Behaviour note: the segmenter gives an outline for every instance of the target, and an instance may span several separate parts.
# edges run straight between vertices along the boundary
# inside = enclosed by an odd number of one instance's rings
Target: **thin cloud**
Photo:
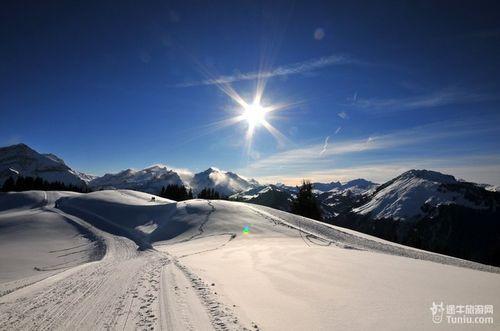
[[[339,133],[341,131],[342,127],[340,125],[335,131],[334,135],[335,133],[335,135]]]
[[[421,144],[433,141],[442,141],[452,138],[478,134],[491,131],[491,126],[486,125],[488,121],[484,119],[469,119],[453,122],[438,122],[423,126],[415,127],[380,135],[372,135],[367,137],[332,143],[328,141],[318,144],[310,145],[277,153],[261,159],[238,171],[240,172],[250,174],[254,177],[277,176],[294,176],[305,171],[312,172],[332,168],[342,156],[376,151],[390,150],[401,147]]]
[[[413,97],[380,99],[379,98],[365,99],[358,97],[354,105],[359,108],[384,112],[404,110],[412,110],[426,108],[431,108],[455,104],[472,103],[495,99],[492,95],[483,94],[454,89],[446,89],[437,92]]]
[[[363,178],[378,183],[383,183],[393,178],[410,169],[429,169],[452,175],[458,179],[462,179],[478,183],[485,183],[495,185],[500,185],[500,157],[488,155],[467,156],[442,159],[429,158],[424,160],[408,158],[407,159],[368,163],[362,165],[312,171],[308,172],[298,172],[292,175],[275,175],[255,178],[262,183],[270,183],[281,182],[288,185],[299,185],[305,177],[314,182],[322,182],[339,181],[344,182],[358,178]]]
[[[337,114],[340,118],[345,119],[349,118],[348,117],[348,115],[345,111],[341,111],[343,112],[340,112]]]
[[[329,56],[323,57],[281,66],[271,70],[262,72],[255,72],[239,73],[234,75],[222,76],[214,79],[210,79],[199,81],[181,83],[174,86],[177,87],[188,87],[204,85],[210,85],[225,84],[240,81],[263,79],[274,78],[272,77],[294,75],[318,70],[329,66],[349,64],[357,62],[348,57],[339,55],[331,55]]]
[[[327,151],[329,139],[330,139],[330,136],[327,136],[325,139],[322,151],[321,150],[320,155],[322,155]]]

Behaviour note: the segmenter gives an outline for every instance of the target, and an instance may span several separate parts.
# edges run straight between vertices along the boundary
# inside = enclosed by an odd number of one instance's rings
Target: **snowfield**
[[[328,225],[267,207],[235,202],[194,199],[178,203],[136,191],[116,190],[84,194],[36,191],[0,194],[0,330],[76,329],[81,330],[109,329],[222,330],[355,330],[381,329],[385,330],[472,329],[472,325],[433,324],[430,308],[433,301],[457,305],[494,305],[494,324],[477,326],[482,329],[497,329],[500,316],[500,276],[498,268],[410,248],[342,228]]]

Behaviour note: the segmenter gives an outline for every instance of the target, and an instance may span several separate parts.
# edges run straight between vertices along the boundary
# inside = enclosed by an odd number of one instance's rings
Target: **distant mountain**
[[[63,160],[53,154],[40,154],[23,143],[11,146],[0,148],[0,185],[11,176],[15,178],[18,176],[29,177],[39,177],[51,182],[57,181],[81,187],[86,186],[93,176],[81,173],[68,167]]]
[[[335,189],[339,188],[343,185],[338,181],[336,182],[324,183],[316,182],[312,183],[313,187],[314,190],[319,193],[326,192]]]
[[[90,187],[96,189],[131,189],[154,194],[158,194],[161,188],[171,184],[178,185],[183,185],[193,190],[194,194],[198,194],[203,188],[210,188],[214,189],[224,196],[228,196],[260,185],[254,180],[248,180],[232,172],[226,172],[213,167],[199,173],[193,174],[180,173],[171,169],[164,165],[155,165],[144,169],[138,170],[128,169],[115,174],[107,174],[101,177],[95,179],[90,182]]]
[[[328,222],[409,246],[489,264],[500,265],[500,222],[500,193],[485,189],[486,185],[480,185],[459,180],[452,176],[429,170],[410,170],[381,185],[358,201],[354,201],[351,209],[347,208],[330,218]]]
[[[410,170],[378,187],[369,201],[365,204],[352,210],[356,213],[364,215],[370,214],[373,219],[390,218],[399,220],[416,219],[424,217],[430,209],[434,208],[440,205],[454,204],[476,209],[487,209],[491,207],[491,201],[479,198],[471,191],[486,191],[478,185],[456,180],[453,176],[433,171],[425,170]]]
[[[289,211],[292,199],[295,198],[295,189],[282,185],[271,185],[260,185],[230,196],[231,200],[246,202],[266,206],[285,211]]]
[[[379,185],[363,179],[356,179],[343,184],[339,182],[321,183],[317,182],[313,184],[313,192],[317,198],[324,217],[329,218],[342,212],[349,211],[363,199],[365,195],[373,191]],[[289,211],[290,207],[290,202],[295,198],[297,191],[297,187],[287,186],[282,184],[276,185],[271,184],[258,186],[235,194],[229,197],[234,200],[258,204],[267,206],[282,210]]]
[[[177,172],[169,169],[163,165],[154,165],[147,168],[140,170],[127,169],[115,174],[105,174],[104,176],[93,179],[89,184],[92,189],[131,189],[153,194],[158,194],[163,186],[164,187],[170,184],[181,185],[185,184]]]
[[[196,174],[195,174],[192,179],[188,184],[192,189],[194,193],[198,193],[204,188],[213,188],[221,194],[225,196],[229,196],[234,194],[240,192],[259,186],[258,182],[252,179],[246,179],[233,172],[226,172],[214,167],[212,167],[204,171]]]

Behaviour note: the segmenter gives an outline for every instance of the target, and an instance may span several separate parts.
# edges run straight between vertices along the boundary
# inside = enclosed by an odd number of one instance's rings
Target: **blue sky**
[[[109,2],[13,1],[2,4],[0,15],[0,146],[23,142],[39,151],[56,153],[75,169],[99,175],[128,168],[141,168],[157,163],[198,171],[214,166],[265,181],[295,183],[303,178],[326,181],[363,177],[381,182],[411,168],[425,168],[443,171],[470,180],[500,184],[500,11],[495,2],[440,2],[432,1],[375,3],[371,2],[261,1],[171,2],[159,1]],[[254,98],[259,74],[265,86],[261,105],[268,106],[287,104],[287,108],[268,114],[268,122],[284,136],[278,140],[262,126],[256,128],[250,147],[245,137],[248,125],[245,121],[222,127],[221,122],[242,113],[241,106],[225,93],[229,88],[249,104]]]

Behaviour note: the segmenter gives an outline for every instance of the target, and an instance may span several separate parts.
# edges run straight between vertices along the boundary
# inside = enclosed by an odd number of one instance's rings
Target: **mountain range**
[[[253,179],[248,179],[233,172],[225,171],[212,167],[198,173],[169,169],[166,165],[158,164],[140,170],[128,169],[115,173],[106,174],[100,177],[85,174],[71,168],[60,158],[53,154],[41,154],[24,144],[19,144],[0,148],[0,185],[9,177],[23,176],[40,177],[50,182],[57,181],[78,186],[86,186],[93,190],[112,189],[130,189],[158,195],[162,187],[172,184],[185,186],[196,194],[205,188],[214,189],[224,196],[234,200],[264,205],[283,210],[288,211],[290,203],[297,193],[297,187],[280,184],[261,184]],[[469,183],[455,179],[455,177],[428,170],[410,170],[381,185],[361,178],[342,183],[336,180],[328,183],[313,182],[313,191],[319,202],[324,215],[327,219],[350,213],[375,219],[389,218],[402,221],[422,219],[434,208],[443,205],[454,204],[469,208],[486,210],[496,203],[484,197],[494,195],[495,187],[490,185]],[[482,192],[479,197],[472,192]]]
[[[313,183],[313,192],[320,206],[325,222],[349,228],[403,244],[478,261],[500,265],[500,225],[496,220],[500,219],[500,193],[495,191],[495,187],[487,184],[476,184],[457,179],[453,176],[429,170],[410,170],[380,185],[364,179],[357,179],[346,182]],[[22,176],[40,177],[50,182],[56,181],[97,190],[108,189],[130,189],[157,195],[162,188],[170,184],[184,185],[196,194],[205,188],[213,188],[228,199],[262,205],[290,212],[290,204],[298,192],[297,187],[280,184],[262,184],[253,179],[248,179],[235,173],[213,167],[198,173],[170,169],[164,165],[154,165],[141,170],[127,169],[120,172],[99,177],[85,174],[71,168],[60,158],[52,154],[41,154],[24,144],[0,148],[0,187],[8,177]]]
[[[177,171],[160,164],[154,165],[141,170],[128,169],[112,174],[106,174],[100,177],[86,174],[72,169],[60,158],[52,154],[41,154],[24,144],[19,144],[0,148],[0,185],[10,177],[22,176],[27,177],[40,177],[50,182],[57,181],[78,186],[85,186],[94,190],[109,189],[130,189],[158,195],[161,188],[171,184],[178,185],[183,185],[193,190],[196,195],[204,188],[213,188],[223,195],[228,196],[260,185],[257,181],[245,178],[232,172],[226,172],[214,167],[195,174],[183,171]]]

